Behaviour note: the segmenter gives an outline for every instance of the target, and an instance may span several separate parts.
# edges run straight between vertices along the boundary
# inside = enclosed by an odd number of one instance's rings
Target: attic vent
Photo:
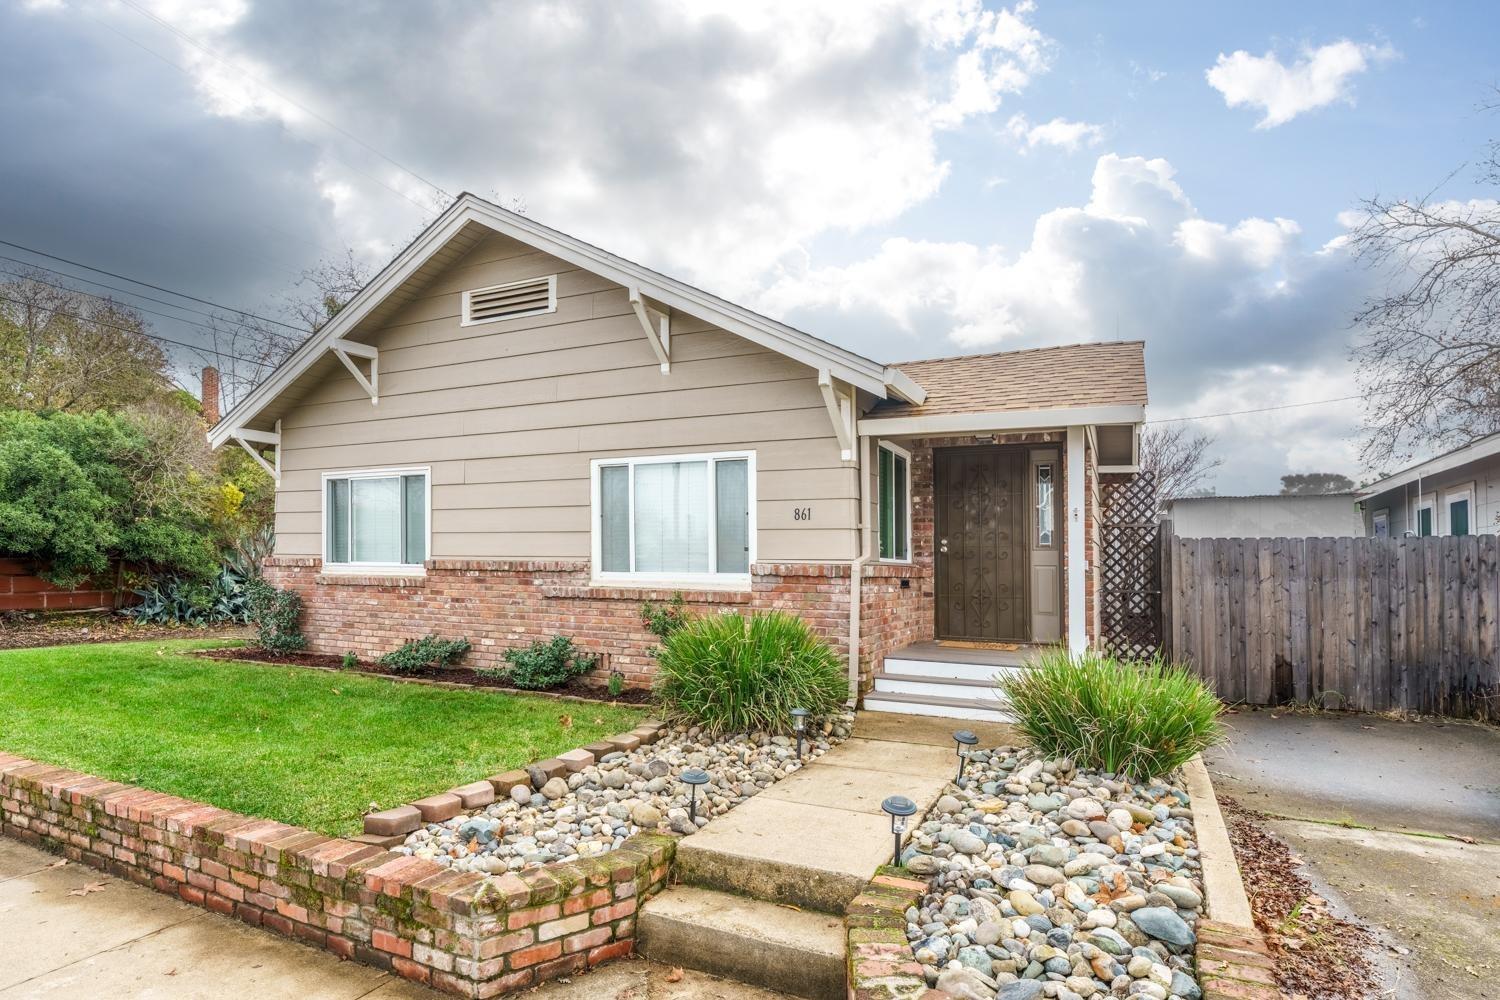
[[[470,325],[534,315],[556,311],[556,274],[545,277],[464,291],[462,301],[462,325]]]

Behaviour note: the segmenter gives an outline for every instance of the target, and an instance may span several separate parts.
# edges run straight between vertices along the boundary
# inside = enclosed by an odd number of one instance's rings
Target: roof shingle
[[[1143,341],[1109,341],[906,362],[893,365],[926,389],[925,403],[914,405],[894,400],[882,400],[871,413],[872,418],[899,417],[1105,405],[1144,405],[1148,402]]]

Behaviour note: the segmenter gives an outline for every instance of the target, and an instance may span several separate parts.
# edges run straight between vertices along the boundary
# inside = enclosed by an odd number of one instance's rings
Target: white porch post
[[[1066,432],[1066,552],[1066,600],[1067,644],[1070,652],[1081,653],[1088,645],[1085,605],[1086,583],[1084,510],[1085,506],[1085,465],[1084,450],[1085,428],[1080,425],[1069,425]]]

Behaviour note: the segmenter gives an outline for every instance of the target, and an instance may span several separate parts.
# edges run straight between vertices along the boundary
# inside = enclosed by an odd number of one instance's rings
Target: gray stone
[[[961,965],[943,970],[937,977],[936,988],[949,994],[957,1000],[992,1000],[996,995],[987,978],[976,970],[967,966]]]
[[[1169,883],[1160,883],[1153,888],[1167,897],[1177,906],[1186,909],[1200,909],[1203,902],[1202,896],[1194,889]]]
[[[934,809],[941,814],[951,814],[958,813],[963,807],[959,799],[952,795],[945,794],[937,799]]]
[[[1185,947],[1194,943],[1196,938],[1192,930],[1182,918],[1174,911],[1165,907],[1144,907],[1133,912],[1129,917],[1139,929],[1151,937],[1178,947]]]
[[[1023,979],[1016,982],[1001,985],[995,1000],[1035,1000],[1043,994],[1044,988],[1043,983],[1035,979]]]
[[[523,805],[529,803],[532,795],[532,791],[528,786],[522,785],[513,786],[509,794],[511,799],[518,804]]]
[[[541,789],[541,794],[550,801],[555,801],[565,796],[568,792],[567,784],[562,778],[551,778],[544,783]]]
[[[976,855],[984,853],[986,849],[986,842],[979,837],[965,830],[961,830],[954,833],[950,841],[951,846],[960,853],[967,855]]]
[[[656,829],[662,818],[661,813],[656,807],[643,803],[634,807],[630,815],[631,821],[637,826],[643,829],[652,831]]]

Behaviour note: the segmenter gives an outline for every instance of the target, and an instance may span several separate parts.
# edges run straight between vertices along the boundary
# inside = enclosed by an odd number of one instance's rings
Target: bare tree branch
[[[1164,508],[1168,501],[1200,491],[1213,472],[1222,465],[1222,460],[1210,457],[1209,452],[1216,439],[1210,434],[1192,430],[1188,425],[1179,423],[1145,428],[1141,440],[1141,469],[1154,475],[1158,511]]]

